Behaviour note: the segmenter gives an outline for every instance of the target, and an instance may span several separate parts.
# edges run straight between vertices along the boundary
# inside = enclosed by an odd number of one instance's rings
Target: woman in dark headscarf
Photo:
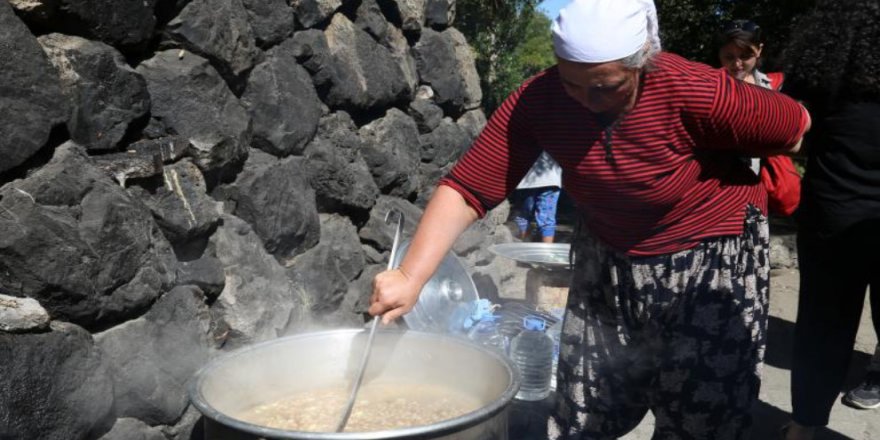
[[[811,440],[816,428],[827,425],[831,409],[844,383],[855,340],[866,292],[869,285],[875,330],[880,330],[880,171],[880,6],[876,0],[822,0],[810,14],[797,21],[786,53],[787,91],[807,104],[814,119],[813,129],[806,142],[808,161],[799,211],[798,251],[801,277],[799,306],[795,334],[792,380],[793,422],[786,427],[787,440]]]

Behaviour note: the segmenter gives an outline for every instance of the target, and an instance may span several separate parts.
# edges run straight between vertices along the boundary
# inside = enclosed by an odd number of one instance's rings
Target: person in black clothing
[[[796,216],[798,223],[798,253],[800,265],[800,295],[795,335],[792,374],[792,421],[784,430],[786,440],[812,439],[817,427],[827,425],[831,409],[843,386],[853,349],[866,292],[869,286],[875,331],[880,329],[880,170],[880,7],[877,0],[820,0],[813,11],[797,21],[785,55],[788,93],[805,102],[813,118],[813,128],[805,143],[808,158],[800,206]]]

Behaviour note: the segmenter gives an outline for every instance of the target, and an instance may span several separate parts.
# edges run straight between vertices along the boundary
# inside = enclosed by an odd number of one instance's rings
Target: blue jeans
[[[552,237],[555,235],[556,223],[556,212],[557,204],[560,193],[560,187],[546,187],[522,189],[516,191],[514,195],[514,220],[518,227],[521,235],[527,231],[530,222],[533,218],[542,237]]]

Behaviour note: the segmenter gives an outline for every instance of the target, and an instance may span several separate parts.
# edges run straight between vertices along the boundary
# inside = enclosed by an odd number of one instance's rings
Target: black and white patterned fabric
[[[756,207],[748,207],[743,235],[707,239],[693,249],[666,255],[632,258],[607,248],[585,231],[578,232],[573,248],[573,276],[562,333],[555,410],[547,427],[550,439],[615,439],[635,428],[650,409],[657,419],[654,440],[743,440],[751,423],[749,411],[758,394],[767,328],[769,279],[769,233],[767,220]]]

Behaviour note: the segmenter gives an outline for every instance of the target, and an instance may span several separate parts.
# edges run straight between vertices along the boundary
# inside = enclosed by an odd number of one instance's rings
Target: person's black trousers
[[[802,226],[798,233],[798,255],[800,271],[800,294],[795,335],[792,374],[792,389],[793,421],[805,426],[824,426],[828,424],[831,409],[843,387],[851,358],[867,289],[870,284],[874,330],[880,330],[880,245],[880,219],[861,223],[832,238],[823,238],[808,227]]]

